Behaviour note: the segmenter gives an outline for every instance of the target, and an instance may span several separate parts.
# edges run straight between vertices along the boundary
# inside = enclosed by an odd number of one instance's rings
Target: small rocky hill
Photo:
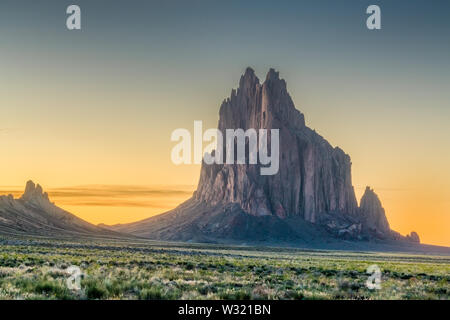
[[[43,191],[42,187],[38,184],[28,181],[23,194],[20,198],[16,199],[11,195],[6,195],[0,196],[0,234],[14,234],[50,236],[67,236],[84,235],[107,236],[119,236],[119,233],[93,225],[62,209],[58,207],[50,201],[47,193]]]

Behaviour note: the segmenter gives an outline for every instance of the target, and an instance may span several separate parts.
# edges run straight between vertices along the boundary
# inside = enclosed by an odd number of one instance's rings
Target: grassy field
[[[92,241],[16,240],[0,239],[0,299],[449,299],[450,257],[403,254],[305,250],[293,249],[259,248],[130,241]],[[370,275],[366,273],[367,268],[375,263],[381,270],[381,289],[368,289],[365,284]],[[83,273],[80,290],[71,289],[67,286],[68,268],[72,265],[78,266]]]

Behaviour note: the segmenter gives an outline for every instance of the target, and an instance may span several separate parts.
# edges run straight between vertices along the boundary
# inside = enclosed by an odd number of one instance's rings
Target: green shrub
[[[86,297],[89,299],[102,299],[106,297],[107,293],[107,291],[104,285],[100,282],[91,280],[92,281],[87,281],[87,282],[84,288],[85,290]]]
[[[146,300],[159,300],[163,299],[163,295],[160,288],[158,287],[150,287],[152,288],[148,288],[141,290],[141,292],[139,294],[139,299]]]

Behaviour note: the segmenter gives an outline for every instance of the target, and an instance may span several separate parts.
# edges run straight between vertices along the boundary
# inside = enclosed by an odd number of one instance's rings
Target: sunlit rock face
[[[231,92],[231,96],[221,104],[218,128],[223,134],[226,129],[279,129],[279,170],[277,174],[266,176],[260,175],[260,165],[241,164],[207,165],[203,163],[198,187],[195,198],[212,205],[232,203],[237,203],[247,213],[257,216],[274,215],[282,219],[293,216],[299,216],[310,222],[316,223],[323,213],[353,215],[357,213],[357,204],[351,178],[351,158],[339,148],[332,147],[325,139],[305,125],[304,115],[296,109],[287,89],[285,80],[279,78],[279,73],[271,68],[262,85],[252,69],[248,68],[240,80],[238,89]]]

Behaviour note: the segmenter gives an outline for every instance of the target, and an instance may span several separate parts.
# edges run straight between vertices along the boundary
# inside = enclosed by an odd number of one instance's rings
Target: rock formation
[[[373,238],[385,240],[405,240],[399,234],[391,231],[380,201],[372,189],[367,188],[358,208],[352,182],[350,157],[338,147],[333,147],[320,135],[306,126],[304,115],[296,109],[286,87],[286,82],[279,77],[279,73],[271,68],[262,85],[252,69],[248,68],[240,79],[238,90],[231,90],[231,96],[221,104],[218,128],[224,135],[227,129],[279,129],[279,170],[277,174],[265,176],[260,174],[260,165],[250,164],[207,164],[203,162],[197,189],[192,198],[173,210],[145,220],[129,224],[112,226],[113,229],[149,238],[168,240],[214,241],[228,239],[258,241],[278,240],[307,243],[314,241],[325,242],[329,239],[368,240]],[[221,154],[225,154],[226,149],[220,149]]]
[[[17,234],[50,236],[55,235],[59,236],[76,235],[93,235],[101,237],[104,236],[116,236],[119,234],[110,230],[97,227],[58,207],[49,201],[48,193],[43,192],[41,185],[35,185],[32,181],[28,181],[26,185],[25,191],[19,199],[14,199],[13,195],[4,196],[0,196],[0,234]]]
[[[370,187],[366,187],[365,192],[361,199],[360,204],[359,213],[360,211],[360,218],[366,228],[377,233],[381,235],[388,233],[390,230],[389,224],[385,214],[385,211],[378,197],[375,193]]]
[[[411,242],[416,243],[420,243],[420,239],[418,234],[416,232],[412,231],[409,235],[406,236],[406,239]]]
[[[279,74],[272,69],[268,73],[265,81],[262,85],[252,69],[248,68],[240,80],[239,89],[232,91],[230,98],[225,100],[220,108],[220,118],[218,128],[222,133],[227,129],[279,129],[280,153],[278,174],[271,176],[262,176],[257,165],[216,164],[212,165],[203,164],[197,191],[195,195],[196,199],[213,205],[231,203],[238,203],[245,212],[256,216],[273,215],[283,218],[290,216],[300,216],[306,220],[313,223],[319,220],[322,213],[331,212],[338,214],[354,215],[357,210],[357,204],[351,180],[351,158],[339,148],[334,148],[318,134],[306,126],[303,114],[296,109],[287,90],[285,81],[279,78]]]
[[[49,198],[47,193],[42,191],[44,190],[42,188],[39,184],[35,185],[33,181],[29,180],[26,184],[25,190],[23,194],[20,199],[26,202],[44,205],[44,206],[50,203]]]

